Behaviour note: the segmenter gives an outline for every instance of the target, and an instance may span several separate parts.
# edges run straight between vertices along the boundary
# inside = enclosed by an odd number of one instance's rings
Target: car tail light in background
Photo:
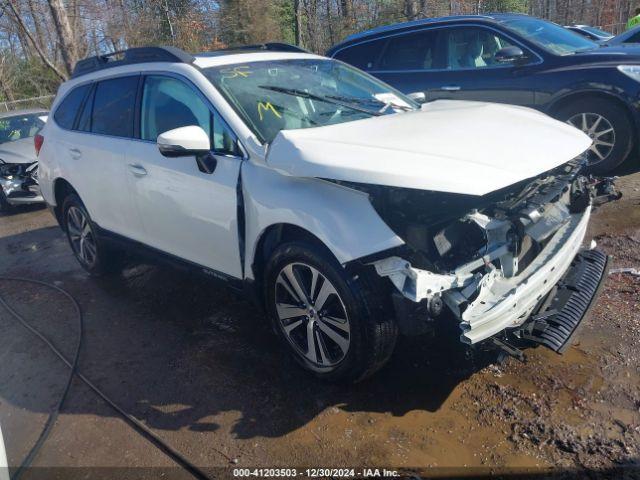
[[[34,144],[37,157],[38,156],[42,146],[44,142],[44,138],[45,137],[40,134],[36,134],[34,138]]]

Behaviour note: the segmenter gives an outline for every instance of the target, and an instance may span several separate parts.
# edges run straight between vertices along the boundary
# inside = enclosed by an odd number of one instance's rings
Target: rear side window
[[[349,47],[336,53],[335,58],[349,64],[366,71],[375,69],[376,61],[380,54],[384,45],[385,40],[377,40]]]
[[[54,115],[55,122],[61,127],[67,129],[72,129],[79,109],[86,94],[90,87],[90,85],[82,85],[72,90],[64,99],[58,107]]]
[[[100,81],[97,85],[93,102],[93,108],[91,124],[91,132],[101,134],[123,137],[133,137],[133,123],[137,88],[139,76],[130,76]]]
[[[77,130],[87,132],[91,132],[91,120],[93,104],[93,100],[95,96],[95,88],[90,93],[85,103],[79,118],[77,122]]]
[[[379,70],[425,70],[437,68],[436,53],[436,39],[438,35],[436,31],[422,31],[424,32],[413,33],[397,36],[391,38],[380,61]]]

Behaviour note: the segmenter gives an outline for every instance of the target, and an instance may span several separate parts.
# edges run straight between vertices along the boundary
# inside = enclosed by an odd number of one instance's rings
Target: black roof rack
[[[176,47],[166,46],[159,47],[146,47],[132,48],[107,54],[91,57],[78,61],[75,66],[72,76],[74,78],[103,69],[124,65],[155,62],[192,63],[195,59],[193,56]]]

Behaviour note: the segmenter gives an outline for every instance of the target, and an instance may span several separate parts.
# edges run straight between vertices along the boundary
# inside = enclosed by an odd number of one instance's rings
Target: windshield
[[[551,22],[533,18],[517,18],[506,20],[504,23],[507,27],[521,35],[532,42],[554,54],[565,55],[598,48],[598,44],[587,38]]]
[[[315,127],[340,123],[418,108],[417,104],[389,86],[352,67],[333,60],[323,59],[293,59],[289,60],[261,61],[215,67],[204,69],[205,74],[262,142],[270,143],[279,131]]]
[[[35,136],[38,131],[44,126],[44,122],[40,117],[46,115],[46,113],[33,113],[35,114],[18,115],[4,118],[0,118],[0,144],[14,141]]]

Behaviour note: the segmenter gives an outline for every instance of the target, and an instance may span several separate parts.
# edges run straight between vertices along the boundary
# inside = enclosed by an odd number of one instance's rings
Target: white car
[[[34,138],[46,122],[48,113],[40,109],[30,109],[12,111],[0,114],[0,212],[8,212],[12,206],[30,204],[44,203],[38,185],[38,167]]]
[[[193,57],[177,49],[159,47],[128,50],[115,56],[89,58],[79,63],[72,79],[61,86],[40,140],[40,179],[43,195],[66,233],[77,260],[92,275],[114,270],[122,248],[186,264],[253,294],[265,308],[279,337],[303,367],[328,380],[360,380],[380,368],[392,354],[398,333],[418,335],[436,327],[436,318],[461,324],[460,341],[470,345],[492,345],[519,356],[524,345],[543,344],[557,351],[565,347],[591,304],[602,281],[607,257],[583,244],[591,209],[591,188],[580,172],[591,140],[579,130],[530,109],[475,102],[438,101],[421,106],[389,86],[346,64],[279,45],[268,44],[260,48],[219,51]]]

